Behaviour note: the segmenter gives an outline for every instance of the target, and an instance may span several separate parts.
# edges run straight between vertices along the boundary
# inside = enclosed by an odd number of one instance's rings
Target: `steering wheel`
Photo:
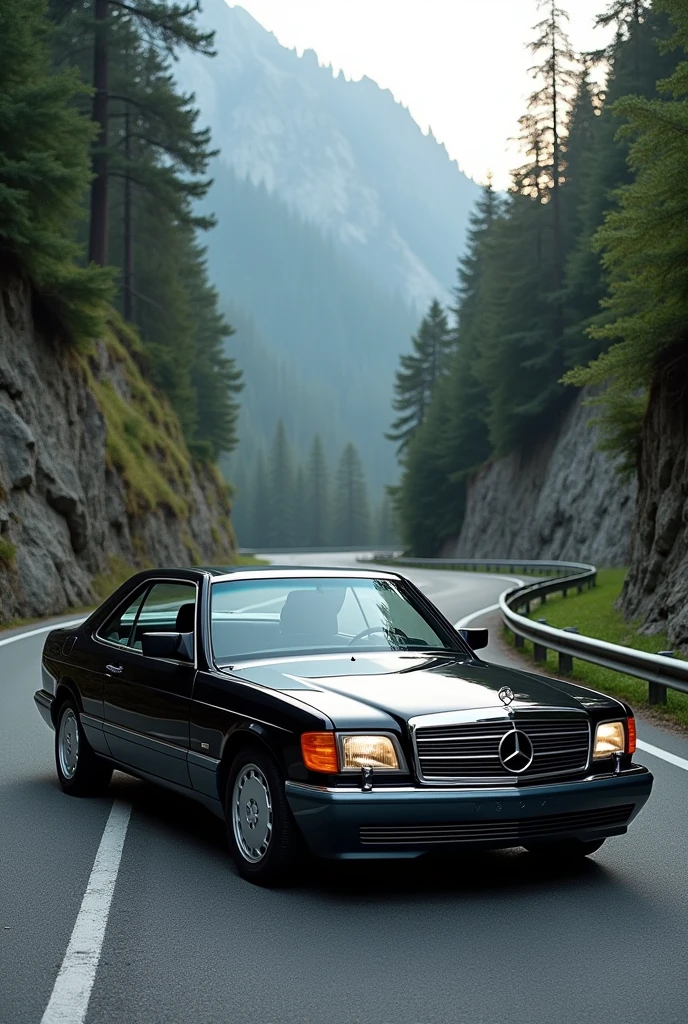
[[[361,631],[353,637],[349,643],[349,646],[362,639],[375,633],[381,633],[386,634],[390,632],[404,639],[408,639],[407,635],[400,629],[378,626],[372,626]]]

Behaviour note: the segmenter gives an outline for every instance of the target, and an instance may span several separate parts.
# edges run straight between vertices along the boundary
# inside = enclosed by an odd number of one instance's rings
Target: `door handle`
[[[123,667],[121,665],[117,665],[107,664],[106,667],[106,672],[113,674],[119,674],[123,671]]]

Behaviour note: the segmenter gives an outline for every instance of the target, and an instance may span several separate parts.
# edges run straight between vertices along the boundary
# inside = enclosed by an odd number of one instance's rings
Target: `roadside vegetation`
[[[395,493],[403,541],[414,554],[435,554],[446,540],[458,536],[464,516],[468,480],[485,463],[528,448],[557,427],[575,395],[572,385],[602,385],[600,418],[604,445],[627,471],[634,472],[648,392],[660,369],[685,344],[686,300],[685,168],[688,157],[688,18],[685,0],[600,0],[599,26],[616,28],[610,45],[597,53],[575,54],[567,35],[567,13],[553,0],[540,0],[542,19],[530,44],[536,83],[520,122],[524,164],[514,170],[506,197],[487,184],[472,216],[465,256],[460,261],[454,303],[446,316],[436,302],[431,306],[397,371],[390,438],[397,440],[401,479]],[[599,89],[595,67],[609,67],[604,89]]]
[[[571,594],[565,599],[560,595],[549,596],[545,605],[532,609],[530,616],[534,620],[545,619],[548,625],[560,628],[574,626],[584,635],[647,652],[656,653],[670,649],[666,634],[661,633],[649,635],[640,633],[640,622],[626,622],[615,606],[623,585],[627,569],[609,569],[598,572],[597,586],[580,594]],[[667,705],[648,705],[648,683],[574,658],[574,670],[571,678],[593,688],[627,700],[633,707],[661,721],[676,724],[688,731],[688,695],[668,689]],[[558,654],[548,650],[547,662],[536,663],[536,669],[558,675]],[[516,651],[532,662],[534,646],[528,641]],[[505,629],[510,642],[513,646],[513,634]]]
[[[0,154],[0,245],[19,270],[28,276],[42,304],[53,313],[66,340],[87,355],[96,340],[117,327],[120,312],[141,354],[142,371],[168,400],[179,422],[186,447],[195,459],[209,463],[235,448],[241,375],[224,350],[232,329],[219,310],[217,295],[209,282],[200,233],[213,225],[213,217],[199,217],[193,205],[209,188],[206,170],[212,154],[209,132],[197,126],[198,114],[191,97],[178,92],[171,72],[174,55],[184,47],[212,56],[212,37],[196,29],[197,3],[182,6],[165,0],[88,4],[74,0],[4,0],[0,8]]]

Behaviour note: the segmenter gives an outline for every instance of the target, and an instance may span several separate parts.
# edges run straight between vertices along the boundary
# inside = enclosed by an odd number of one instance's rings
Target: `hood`
[[[405,721],[415,716],[460,710],[505,709],[498,693],[502,687],[509,687],[515,695],[508,711],[555,708],[580,710],[600,696],[572,684],[466,658],[429,655],[412,652],[385,652],[354,656],[325,655],[293,659],[262,660],[235,666],[231,674],[268,688],[290,691],[301,701],[325,713],[339,726],[346,727],[349,719],[358,721],[359,725],[380,724],[380,716]]]

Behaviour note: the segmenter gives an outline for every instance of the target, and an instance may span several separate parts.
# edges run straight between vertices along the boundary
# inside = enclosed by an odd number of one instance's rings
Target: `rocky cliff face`
[[[550,558],[588,561],[600,565],[625,565],[629,560],[636,490],[635,484],[621,481],[609,456],[596,450],[598,435],[596,428],[588,425],[595,412],[585,405],[586,393],[577,398],[564,417],[559,429],[526,454],[514,453],[483,468],[469,485],[466,514],[459,539],[445,548],[446,556],[500,558]]]
[[[668,354],[652,386],[643,431],[639,464],[639,496],[629,572],[620,601],[620,608],[629,619],[642,618],[647,632],[668,631],[670,644],[685,650],[688,646],[688,355],[683,347]]]
[[[95,601],[99,576],[104,582],[114,567],[232,559],[234,548],[226,489],[212,469],[192,466],[176,420],[167,406],[147,385],[132,354],[115,334],[97,343],[89,355],[79,355],[41,313],[27,283],[15,275],[0,276],[0,619],[54,614]]]

